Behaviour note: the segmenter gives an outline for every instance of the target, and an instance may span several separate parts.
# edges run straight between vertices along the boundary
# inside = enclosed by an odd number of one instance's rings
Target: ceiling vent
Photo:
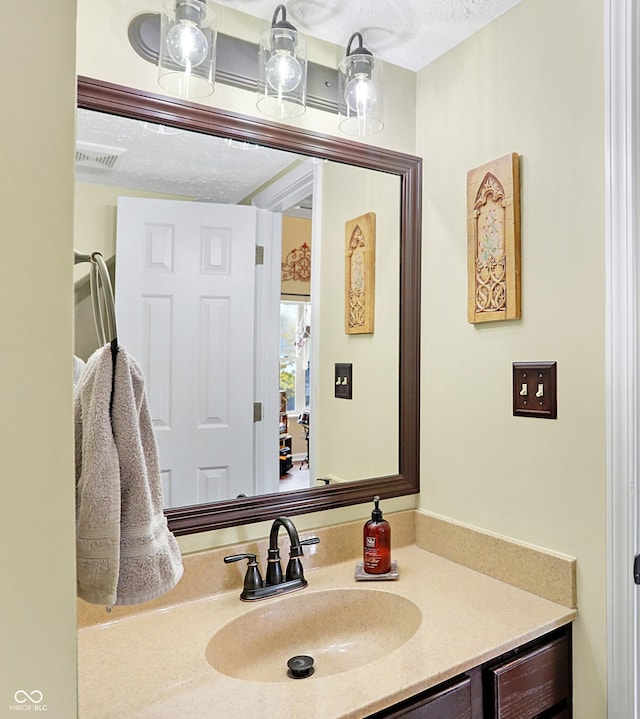
[[[76,163],[78,167],[102,170],[114,170],[127,150],[126,149],[109,146],[83,142],[76,143]]]

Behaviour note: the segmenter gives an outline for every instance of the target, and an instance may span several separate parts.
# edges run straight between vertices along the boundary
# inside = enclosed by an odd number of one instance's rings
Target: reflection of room
[[[225,461],[180,459],[187,467],[163,470],[166,507],[177,507],[318,486],[318,476],[336,483],[395,473],[398,467],[397,437],[384,428],[396,420],[398,341],[398,207],[387,199],[397,195],[398,177],[336,163],[304,162],[296,155],[200,135],[82,110],[78,111],[78,140],[126,150],[115,162],[115,169],[79,168],[76,186],[76,234],[81,250],[101,251],[112,266],[116,255],[115,291],[119,333],[135,311],[128,299],[118,311],[123,286],[122,270],[140,260],[134,256],[125,262],[115,248],[121,213],[118,209],[119,197],[136,198],[137,203],[173,203],[200,209],[211,203],[258,213],[258,230],[270,232],[260,268],[249,271],[256,279],[268,272],[269,282],[253,282],[255,319],[231,324],[234,329],[255,327],[254,368],[244,371],[242,378],[253,376],[253,383],[239,378],[225,383],[218,372],[212,373],[235,400],[239,390],[253,389],[255,395],[240,404],[247,409],[237,448],[231,454],[253,464],[240,469]],[[344,327],[345,222],[377,209],[376,325],[374,334],[347,337]],[[176,374],[173,364],[160,357],[165,374],[150,376],[147,370],[159,363],[147,361],[145,346],[140,346],[151,407],[171,404],[166,397],[156,402],[156,390],[166,393]],[[91,311],[77,302],[75,353],[85,359],[96,346]],[[335,400],[331,375],[336,362],[353,363],[356,390],[351,401]],[[286,431],[279,432],[279,388],[287,390]],[[219,158],[196,173],[185,172],[183,165],[202,167],[193,155]],[[157,346],[168,346],[168,318],[154,324],[166,333]],[[285,449],[292,466],[279,462],[279,448]],[[139,291],[130,302],[147,301],[151,295]],[[367,386],[377,386],[378,393],[356,391]],[[354,446],[368,446],[366,454],[352,452]],[[190,487],[185,488],[178,477],[190,476]],[[139,326],[134,342],[148,335]],[[142,168],[137,174],[124,173],[132,165]],[[180,371],[179,377],[194,377],[195,371]],[[141,286],[140,271],[130,281]],[[249,274],[243,274],[242,286],[244,295]],[[138,307],[136,317],[149,315]],[[161,463],[165,454],[159,437]],[[310,202],[314,192],[322,201]],[[143,146],[142,161],[135,156]],[[248,333],[234,331],[239,339]],[[311,278],[311,253],[315,269]]]
[[[281,306],[280,321],[280,390],[285,405],[281,407],[280,428],[280,491],[309,487],[309,387],[311,348],[311,253],[312,239],[310,210],[306,203],[289,211],[283,219],[282,234]]]
[[[167,132],[166,128],[80,111],[78,117],[78,140],[76,199],[76,232],[80,244],[105,255],[116,286],[116,306],[124,288],[123,261],[115,262],[122,257],[119,198],[140,198],[141,202],[176,202],[176,207],[187,204],[199,209],[211,202],[216,206],[235,206],[260,216],[264,211],[250,206],[255,191],[261,192],[290,167],[298,164],[294,155],[182,132]],[[266,339],[272,355],[273,410],[265,410],[262,424],[274,426],[272,485],[267,488],[267,477],[261,485],[261,459],[245,451],[251,465],[242,471],[242,486],[238,484],[225,464],[197,467],[196,494],[187,495],[177,484],[178,473],[169,466],[162,472],[166,506],[178,506],[196,501],[215,501],[234,498],[240,493],[249,495],[288,488],[286,482],[279,487],[276,466],[278,366],[277,324],[279,293],[273,296],[273,341]],[[160,428],[170,425],[161,415],[162,408],[176,403],[176,399],[158,397],[177,377],[164,358],[151,359],[151,340],[136,353],[145,373],[155,427]],[[97,346],[87,279],[81,267],[75,270],[76,287],[75,354],[86,360]],[[273,243],[275,250],[264,254],[280,278],[280,220],[273,220],[273,239],[266,242],[254,239],[256,245]],[[263,399],[256,395],[246,403],[248,419],[240,446],[255,446],[252,403]],[[293,425],[291,441],[297,467],[306,455],[302,433],[292,413]],[[199,173],[192,172],[194,154],[218,158]],[[254,326],[264,327],[264,299],[256,294]],[[307,219],[287,218],[286,223],[310,228],[310,211],[302,207]],[[120,313],[151,312],[143,299],[140,308],[120,307]],[[154,377],[150,368],[163,361],[167,369],[163,378]],[[120,150],[112,163],[101,161],[109,147]],[[263,364],[265,353],[257,342],[254,353],[256,366]],[[165,461],[163,433],[157,431],[161,462]],[[308,306],[309,281],[297,301]],[[296,478],[295,489],[303,479],[308,487],[308,466]],[[179,329],[177,325],[165,334],[165,345]],[[238,332],[240,325],[234,323],[232,336],[246,336],[246,332]],[[176,241],[171,252],[184,252],[182,243]],[[254,382],[235,383],[236,388],[253,387]],[[228,393],[234,404],[239,392]],[[134,343],[130,336],[126,346]],[[253,376],[250,369],[244,376]]]

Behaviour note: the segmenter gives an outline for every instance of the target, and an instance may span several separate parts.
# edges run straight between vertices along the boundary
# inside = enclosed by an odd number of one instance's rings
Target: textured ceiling
[[[365,46],[383,60],[414,71],[418,71],[504,12],[517,4],[521,0],[289,0],[285,3],[288,19],[303,33],[345,47],[351,34],[356,31],[362,32]],[[273,0],[215,0],[219,4],[270,21],[277,3]]]
[[[76,178],[79,182],[89,182],[178,195],[207,201],[234,204],[238,203],[296,160],[296,155],[196,133],[181,131],[166,132],[166,128],[134,120],[78,109],[77,120],[77,133],[78,149],[89,155],[92,149],[99,156],[117,151],[124,150],[112,168],[98,164],[93,167],[77,163]]]

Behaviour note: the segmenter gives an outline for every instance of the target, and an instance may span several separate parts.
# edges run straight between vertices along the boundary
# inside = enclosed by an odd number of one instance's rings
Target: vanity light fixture
[[[166,0],[161,13],[161,27],[160,48],[158,64],[158,81],[161,87],[171,94],[186,98],[200,98],[213,94],[214,88],[217,28],[215,14],[212,3],[208,0]]]
[[[346,134],[354,136],[369,136],[380,132],[384,126],[382,116],[383,99],[382,76],[382,62],[374,58],[373,54],[363,45],[363,40],[361,32],[354,32],[348,41],[345,58],[339,65],[338,107],[341,118],[339,122],[339,129]],[[355,39],[359,44],[352,49]]]
[[[260,45],[213,30],[205,32],[204,26],[189,26],[185,17],[182,25],[189,27],[186,37],[199,38],[196,29],[212,39],[210,46],[212,53],[202,64],[196,67],[191,59],[189,87],[184,81],[186,67],[180,66],[165,49],[162,55],[170,60],[160,60],[161,36],[179,24],[169,18],[181,14],[189,14],[185,6],[177,13],[176,0],[168,0],[168,9],[161,14],[146,12],[133,17],[128,26],[128,40],[134,51],[144,60],[160,68],[158,76],[159,84],[169,93],[183,97],[186,90],[191,98],[203,97],[213,92],[213,81],[253,92],[260,91],[259,103],[261,111],[268,115],[267,103],[276,104],[277,114],[270,116],[282,119],[302,114],[307,106],[334,114],[338,114],[338,69],[306,61],[306,47],[304,56],[287,57],[283,47],[295,34],[296,46],[305,45],[294,27],[283,18],[274,17],[274,26],[267,34],[277,31],[280,50],[270,67],[270,80],[277,86],[278,69],[292,58],[301,68],[301,81],[296,89],[282,95],[283,102],[279,107],[276,92],[270,84],[266,89],[266,67],[258,61]],[[177,0],[179,5],[206,5],[208,14],[211,2],[202,0]],[[204,82],[207,76],[205,94],[193,94]],[[178,58],[185,58],[187,53],[177,50],[174,42],[174,52]],[[173,84],[168,86],[169,73],[173,73]],[[293,77],[298,74],[294,66]],[[284,9],[275,11],[282,14]],[[163,22],[169,29],[164,30]]]
[[[285,4],[279,4],[274,11],[271,28],[261,36],[259,44],[257,102],[258,110],[267,116],[279,119],[288,119],[300,116],[306,109],[307,63],[306,54],[307,50],[305,40],[291,23],[287,21]]]

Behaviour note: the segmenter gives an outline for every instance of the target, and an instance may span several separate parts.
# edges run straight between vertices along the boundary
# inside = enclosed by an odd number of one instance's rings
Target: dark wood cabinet
[[[367,719],[472,719],[471,706],[471,680],[467,675],[411,698],[386,710],[373,715]]]
[[[499,664],[486,670],[486,688],[492,712],[491,716],[497,719],[531,719],[560,704],[571,694],[571,679],[570,656],[567,637],[560,637],[555,640]]]
[[[370,716],[366,719],[572,719],[571,640],[571,626],[568,625],[467,672],[463,675]]]

